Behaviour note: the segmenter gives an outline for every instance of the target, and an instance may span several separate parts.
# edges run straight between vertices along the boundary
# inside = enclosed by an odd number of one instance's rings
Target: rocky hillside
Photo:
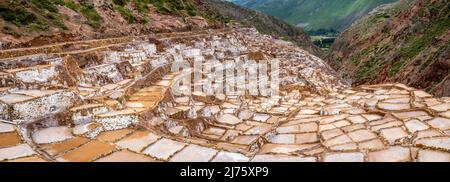
[[[420,88],[437,95],[450,96],[450,82],[449,78],[450,62],[450,3],[445,0],[404,0],[395,4],[382,7],[372,12],[366,17],[357,22],[340,36],[333,46],[327,59],[344,77],[353,81],[354,85],[369,83],[396,82],[401,82],[417,88]]]
[[[1,17],[0,22],[1,27],[0,40],[5,48],[42,45],[48,43],[75,40],[112,37],[127,35],[137,35],[150,32],[167,32],[183,30],[207,26],[214,22],[204,13],[197,9],[194,3],[190,0],[25,0],[9,1],[4,0],[0,2],[0,13]]]
[[[239,16],[246,17],[255,17],[255,12],[226,4],[220,1],[212,0],[26,0],[10,1],[2,0],[0,4],[0,48],[4,49],[31,46],[38,46],[51,43],[80,40],[115,37],[130,35],[139,35],[158,32],[166,32],[183,31],[208,27],[221,27],[233,19],[241,20],[246,25],[255,26],[262,32],[290,40],[317,54],[317,50],[312,44],[302,29],[294,27],[278,20],[264,15],[259,15],[253,20],[244,19],[229,14],[229,12],[238,11]]]
[[[296,27],[274,17],[266,15],[257,11],[241,7],[232,3],[220,0],[196,0],[198,6],[217,20],[220,20],[220,22],[229,22],[233,20],[237,21],[245,25],[254,27],[261,33],[275,36],[277,38],[290,41],[295,43],[302,48],[318,56],[322,55],[321,50],[314,45],[311,41],[307,33],[301,28]]]
[[[342,31],[349,27],[353,22],[366,14],[376,7],[382,4],[395,2],[397,0],[282,0],[284,1],[276,0],[230,0],[234,3],[257,10],[284,20],[294,25],[305,27],[306,30],[333,29],[333,30]]]

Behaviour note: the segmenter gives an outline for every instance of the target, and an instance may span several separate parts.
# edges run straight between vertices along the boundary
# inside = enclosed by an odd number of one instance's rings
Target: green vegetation
[[[311,39],[315,45],[324,50],[328,50],[335,41],[336,37],[340,34],[339,33],[337,30],[333,29],[329,28],[331,29],[325,29],[311,30],[307,31],[308,33],[311,37]]]
[[[67,17],[63,15],[62,14],[49,12],[45,12],[43,13],[47,20],[50,20],[52,23],[61,28],[64,30],[68,30],[67,26],[64,23],[64,19]]]
[[[68,0],[65,2],[65,6],[75,11],[79,12],[81,10],[81,6],[73,1],[74,0]]]
[[[128,0],[113,0],[113,3],[120,6],[125,6],[128,2]]]
[[[65,17],[63,15],[59,14],[57,6],[60,5],[64,5],[64,1],[62,0],[31,0],[32,4],[36,6],[38,8],[39,14],[40,14],[45,17],[45,19],[49,21],[48,23],[44,23],[44,21],[36,22],[37,23],[31,25],[32,30],[49,30],[49,25],[47,24],[53,24],[63,29],[63,30],[67,30],[68,29],[66,25],[64,23],[64,19]]]
[[[146,17],[145,16],[142,20],[142,22],[145,26],[146,25],[150,23],[150,20]]]
[[[88,24],[94,28],[98,28],[102,25],[101,24],[103,21],[102,17],[98,14],[94,7],[90,6],[82,6],[80,13],[88,20]]]
[[[135,0],[135,2],[136,10],[140,13],[144,13],[148,12],[148,6],[150,2],[150,0]]]
[[[0,1],[0,17],[4,20],[18,27],[25,28],[27,29],[11,29],[11,25],[3,25],[2,31],[11,34],[13,30],[36,31],[46,31],[50,30],[50,27],[58,27],[65,31],[69,28],[63,23],[70,18],[68,16],[59,12],[59,6],[64,6],[77,12],[86,18],[87,24],[94,28],[100,28],[103,22],[103,18],[99,15],[91,0],[74,1],[76,0],[22,0],[20,1]],[[148,24],[150,21],[147,14],[150,6],[154,6],[159,13],[182,17],[199,15],[204,17],[211,22],[214,21],[212,17],[198,10],[194,1],[188,0],[112,0],[115,10],[123,16],[130,24],[137,23]],[[136,10],[140,15],[134,15],[132,11]],[[131,1],[134,6],[130,7]]]
[[[426,30],[424,34],[420,37],[419,38],[414,40],[410,46],[406,47],[402,50],[407,58],[411,59],[418,55],[421,51],[431,43],[435,37],[437,37],[448,30],[448,27],[450,27],[450,18],[445,18],[441,19],[435,23],[431,24],[429,28],[424,29]]]
[[[0,4],[0,14],[1,16],[5,21],[10,22],[16,25],[17,26],[21,26],[28,25],[32,23],[36,23],[38,20],[36,16],[25,9],[21,7],[17,6],[15,6],[12,4],[8,4],[6,5]]]
[[[117,6],[116,9],[122,16],[124,19],[128,21],[128,23],[133,24],[135,22],[135,18],[132,14],[130,10],[122,6]]]
[[[329,49],[334,42],[336,38],[336,37],[319,36],[311,36],[311,40],[312,40],[314,44],[320,48],[325,49]]]
[[[442,46],[435,52],[429,55],[427,59],[421,64],[420,69],[420,70],[424,70],[426,68],[430,65],[441,56],[445,55],[446,54],[450,54],[450,43],[449,41],[446,45]]]
[[[390,66],[389,73],[388,71],[389,76],[393,76],[397,74],[405,64],[405,61],[403,60],[401,61],[395,62],[391,68]]]
[[[86,3],[79,4],[75,2],[72,0],[66,0],[64,4],[67,7],[73,10],[82,14],[87,20],[89,25],[93,27],[94,28],[98,28],[102,25],[101,24],[103,21],[102,17],[99,15],[93,6]]]
[[[50,28],[50,24],[56,25],[64,30],[68,30],[66,26],[63,22],[63,16],[57,13],[57,8],[55,13],[50,11],[46,9],[39,9],[38,13],[41,15],[39,16],[25,8],[19,4],[11,2],[7,4],[0,4],[0,14],[2,18],[6,21],[11,23],[18,27],[29,29],[36,31],[48,31]],[[4,32],[13,35],[19,35],[12,32],[14,30],[10,27],[4,26],[2,30]],[[47,6],[49,2],[46,0],[43,7],[49,8]],[[32,3],[37,3],[42,1],[35,1]],[[53,12],[55,9],[48,8],[51,9]]]
[[[372,58],[362,63],[362,65],[358,67],[358,70],[356,76],[356,81],[359,82],[369,78],[372,76],[374,76],[374,73],[377,71],[378,67],[378,62],[376,59]]]
[[[356,53],[353,57],[352,55],[352,59],[351,57],[353,63],[355,64],[353,65],[357,65],[356,66],[360,64],[361,60],[361,53]]]
[[[349,75],[349,79],[353,80],[355,85],[370,83],[383,82],[383,80],[389,80],[393,82],[403,82],[417,88],[425,89],[435,94],[446,95],[445,91],[446,84],[442,84],[448,77],[449,71],[446,65],[446,61],[450,55],[450,44],[445,36],[450,26],[450,10],[448,0],[423,1],[417,0],[401,0],[394,4],[381,8],[367,16],[359,20],[338,37],[327,58],[330,63],[336,63],[333,66],[338,70],[342,71],[341,75]],[[342,58],[342,62],[337,63],[336,62],[337,58]]]
[[[159,13],[166,14],[173,14],[179,16],[187,16],[185,15],[193,16],[197,15],[197,9],[192,4],[187,1],[179,0],[137,0],[135,1],[140,1],[140,5],[145,3],[154,5]]]
[[[336,30],[331,28],[330,29],[326,29],[320,28],[322,29],[313,30],[309,30],[307,31],[309,35],[314,36],[326,36],[335,37],[339,35],[340,33],[340,32]]]
[[[314,45],[305,31],[301,28],[296,27],[274,17],[266,15],[256,11],[250,9],[244,8],[229,2],[218,0],[208,0],[207,4],[209,9],[206,11],[218,21],[226,23],[234,21],[238,21],[244,25],[250,26],[254,26],[259,32],[281,38],[284,40],[288,40],[296,44],[306,50],[316,55],[320,56],[323,52]]]
[[[29,28],[33,29],[31,30],[40,31],[48,31],[50,29],[49,25],[41,22],[36,22],[38,23],[31,23],[29,26]]]
[[[39,8],[45,10],[50,11],[48,12],[58,13],[58,10],[56,5],[63,5],[64,3],[64,1],[62,0],[32,0],[31,2]]]
[[[195,16],[199,14],[197,9],[189,1],[177,0],[133,0],[136,9],[138,13],[142,13],[144,17],[141,21],[146,25],[149,21],[145,13],[147,13],[150,5],[156,7],[157,12],[163,14],[167,14],[184,17],[185,16]],[[133,15],[132,11],[125,7],[131,0],[113,0],[113,2],[116,6],[116,10],[131,24],[136,22],[137,18]]]
[[[16,32],[18,31],[15,31],[12,27],[8,26],[5,26],[2,28],[2,32],[13,36],[15,37],[19,37],[20,35],[20,34]]]
[[[30,0],[32,1],[15,2],[11,2],[7,4],[0,4],[0,14],[5,21],[10,22],[19,27],[25,27],[30,29],[34,31],[49,31],[51,26],[55,26],[60,28],[63,30],[68,30],[68,28],[63,22],[69,17],[64,14],[60,14],[58,11],[58,6],[60,5],[65,6],[69,8],[82,14],[87,20],[89,25],[95,28],[99,28],[102,22],[101,16],[96,12],[95,8],[91,5],[87,5],[87,3],[78,4],[72,0]],[[2,30],[6,31],[5,29]]]
[[[286,0],[282,1],[274,0],[234,0],[234,2],[246,7],[258,10],[286,21],[289,23],[303,27],[308,30],[330,29],[330,28],[341,31],[350,26],[353,22],[366,14],[376,7],[383,4],[394,2],[398,0]]]

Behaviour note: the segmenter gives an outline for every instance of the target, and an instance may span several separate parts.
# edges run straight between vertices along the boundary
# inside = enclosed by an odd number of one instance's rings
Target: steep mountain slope
[[[252,10],[244,9],[232,4],[214,0],[86,0],[21,0],[17,1],[0,1],[0,49],[30,46],[36,46],[59,42],[123,36],[132,35],[140,35],[149,33],[183,31],[208,27],[222,27],[231,19],[241,20],[245,25],[256,26],[261,32],[281,37],[295,42],[307,50],[315,54],[319,54],[319,50],[310,42],[308,37],[302,29],[294,27],[277,19],[260,14]],[[243,17],[253,17],[251,20]],[[229,14],[235,11],[239,13]]]
[[[450,62],[450,3],[446,0],[404,0],[395,4],[378,9],[356,23],[339,37],[332,47],[327,59],[343,76],[353,81],[355,85],[370,83],[395,82],[402,82],[414,87],[424,89],[433,94],[450,96],[450,82],[449,78]]]
[[[195,28],[201,28],[215,23],[206,14],[198,10],[191,0],[26,0],[8,1],[4,0],[0,2],[0,23],[1,27],[0,40],[4,48],[12,47],[33,46],[62,41],[111,37],[129,35],[137,35],[150,32],[162,32],[184,30]]]
[[[397,0],[281,0],[232,0],[233,2],[249,8],[255,9],[284,20],[294,25],[305,27],[306,30],[331,29],[342,31],[349,27],[353,22],[366,14],[379,5],[394,2]]]
[[[253,26],[260,32],[264,34],[268,34],[286,40],[291,41],[295,43],[302,48],[318,56],[322,55],[321,50],[314,45],[310,40],[309,36],[301,28],[295,27],[283,21],[278,19],[271,16],[268,16],[259,12],[238,6],[232,3],[227,2],[220,0],[196,0],[197,3],[202,10],[210,15],[215,19],[222,22],[230,22],[230,20],[235,20],[240,22],[245,25],[249,26]]]

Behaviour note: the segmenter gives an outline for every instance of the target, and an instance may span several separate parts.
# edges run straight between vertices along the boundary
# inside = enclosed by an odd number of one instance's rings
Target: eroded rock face
[[[37,61],[26,64],[25,58],[9,59],[7,64],[1,64],[10,72],[1,70],[0,78],[13,81],[0,87],[0,161],[214,161],[246,162],[250,161],[323,162],[418,161],[448,161],[449,151],[450,98],[437,98],[423,91],[400,84],[368,85],[352,88],[342,82],[322,60],[286,42],[276,40],[258,33],[254,29],[237,28],[233,29],[159,35],[158,45],[140,41],[102,47],[95,54],[81,50],[61,59],[58,71],[51,72],[53,64],[42,56]],[[276,59],[281,60],[279,66],[272,71],[278,72],[280,83],[277,95],[274,88],[262,91],[240,93],[235,89],[254,80],[236,76],[237,80],[244,79],[244,84],[231,86],[215,86],[210,83],[228,83],[225,79],[215,77],[217,71],[228,72],[224,67],[213,70],[204,69],[200,71],[193,69],[195,61],[202,60],[205,67],[217,66],[230,60],[242,60],[246,59],[262,62]],[[182,84],[187,75],[195,79],[188,81],[194,87],[200,86],[204,90],[192,92]],[[172,69],[175,64],[187,60],[188,69]],[[274,83],[271,71],[264,82]],[[70,85],[53,80],[72,80]],[[222,94],[208,95],[222,89]],[[236,63],[230,66],[249,68]],[[27,76],[19,75],[24,69]]]
[[[394,82],[400,82],[414,87],[420,89],[427,90],[437,96],[442,96],[446,97],[450,96],[450,82],[449,78],[450,62],[450,58],[448,44],[450,40],[448,26],[437,31],[436,24],[449,21],[447,14],[450,12],[448,7],[448,1],[444,0],[427,1],[417,0],[411,0],[407,1],[395,1],[395,3],[380,7],[370,13],[356,22],[342,34],[337,39],[326,59],[342,76],[353,81],[354,85]],[[415,49],[410,46],[416,41],[427,39],[427,37],[434,37],[433,41],[420,42],[420,48]],[[427,14],[421,14],[428,9],[433,9],[433,15]],[[380,20],[379,16],[386,17]],[[420,29],[415,28],[420,25]],[[420,19],[416,20],[417,17],[421,17]]]

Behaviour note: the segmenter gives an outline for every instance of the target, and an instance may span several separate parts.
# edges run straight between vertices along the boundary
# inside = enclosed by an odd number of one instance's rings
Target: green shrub
[[[47,12],[45,12],[44,15],[47,19],[51,22],[64,30],[67,30],[68,29],[66,25],[64,24],[64,20],[62,15],[57,13]]]
[[[117,6],[116,9],[122,16],[124,18],[131,24],[135,22],[135,18],[132,14],[130,10],[125,8],[121,6]]]
[[[78,4],[72,0],[67,0],[64,5],[69,8],[73,10],[82,14],[87,20],[89,25],[94,28],[98,28],[100,27],[103,20],[102,18],[95,9],[92,5],[88,5],[87,3]]]
[[[143,24],[146,25],[151,22],[150,21],[147,17],[144,17],[142,21]]]
[[[94,7],[90,6],[83,6],[80,11],[81,14],[88,20],[88,24],[94,28],[98,28],[100,27],[103,20],[102,18],[97,12]]]
[[[125,6],[128,2],[128,0],[113,0],[113,3],[120,6]]]
[[[0,5],[0,14],[3,19],[8,22],[10,22],[18,26],[28,25],[32,23],[37,22],[37,17],[33,14],[29,12],[25,9],[20,7],[15,7],[11,5]]]
[[[429,55],[427,59],[423,62],[421,66],[420,65],[421,70],[423,70],[431,64],[437,60],[442,56],[446,54],[446,53],[449,54],[450,52],[450,42],[449,42],[445,45],[441,46],[437,51]]]
[[[135,0],[135,4],[136,8],[139,13],[144,13],[148,12],[148,4],[151,2],[148,0]]]
[[[32,23],[27,26],[33,30],[38,31],[46,31],[50,30],[50,26],[47,24],[43,22],[35,22],[37,23]]]
[[[403,54],[404,53],[405,57],[411,59],[415,57],[425,48],[429,45],[434,38],[440,36],[441,34],[446,32],[450,26],[450,19],[448,18],[444,18],[430,25],[430,27],[426,29],[425,33],[419,38],[414,40],[411,45],[407,47],[402,50]]]
[[[372,58],[366,61],[361,63],[363,65],[359,66],[358,65],[358,70],[356,75],[356,79],[357,81],[361,81],[371,77],[374,76],[375,73],[378,67],[378,63],[379,64],[375,58]]]
[[[399,72],[403,67],[405,63],[405,61],[401,60],[403,61],[399,61],[397,62],[390,68],[388,74],[389,72],[389,76],[393,76]]]
[[[65,2],[65,6],[75,11],[79,12],[81,10],[81,6],[73,1],[74,0],[69,0]]]
[[[57,1],[51,0],[32,0],[32,3],[36,5],[39,8],[47,10],[54,13],[58,12],[57,6],[55,5],[59,4],[61,4],[64,2],[61,0],[55,0]]]

